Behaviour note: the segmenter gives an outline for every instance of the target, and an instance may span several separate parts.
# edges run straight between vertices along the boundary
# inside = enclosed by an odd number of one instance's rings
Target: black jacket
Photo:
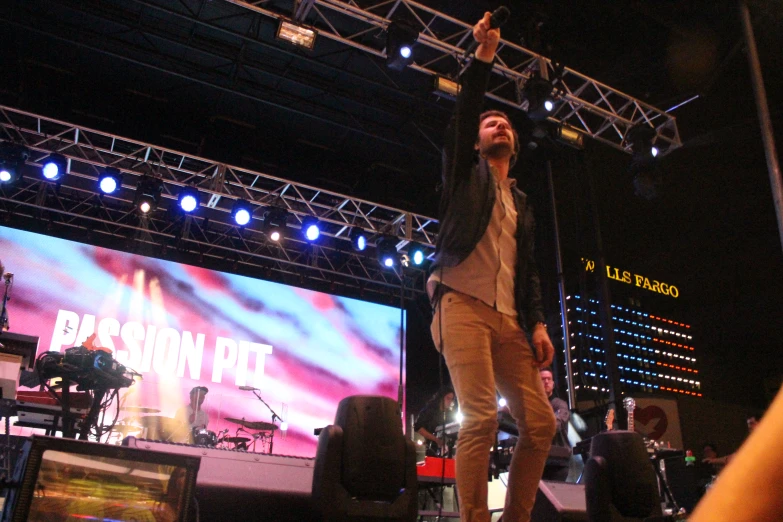
[[[490,172],[488,162],[477,154],[474,147],[478,137],[479,117],[482,111],[484,96],[492,65],[475,59],[461,77],[461,89],[457,99],[456,109],[446,133],[443,155],[443,186],[440,205],[440,227],[437,239],[435,260],[433,270],[439,266],[452,267],[466,259],[481,239],[489,223],[496,196],[496,180]],[[534,258],[534,219],[524,193],[515,188],[513,192],[518,215],[517,230],[517,261],[514,292],[520,327],[530,330],[538,322],[545,322],[538,271]]]

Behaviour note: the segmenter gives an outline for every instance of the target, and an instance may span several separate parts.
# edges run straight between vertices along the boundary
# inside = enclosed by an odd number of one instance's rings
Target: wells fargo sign
[[[627,270],[621,271],[620,269],[606,265],[606,277],[626,284],[630,284],[657,293],[675,298],[679,298],[679,291],[676,286],[645,277],[638,274],[634,274]],[[595,262],[591,260],[582,258],[581,260],[585,267],[585,271],[593,272],[595,269]]]

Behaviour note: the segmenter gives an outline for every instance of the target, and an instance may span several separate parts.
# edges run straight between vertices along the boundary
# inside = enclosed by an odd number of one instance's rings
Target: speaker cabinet
[[[585,485],[560,482],[542,481],[539,484],[536,500],[531,516],[531,522],[587,522],[585,495]]]

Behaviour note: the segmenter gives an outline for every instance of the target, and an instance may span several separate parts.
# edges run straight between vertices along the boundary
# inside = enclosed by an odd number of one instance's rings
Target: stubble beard
[[[513,148],[511,142],[496,142],[489,145],[482,150],[482,154],[485,158],[500,159],[509,159],[513,154]]]

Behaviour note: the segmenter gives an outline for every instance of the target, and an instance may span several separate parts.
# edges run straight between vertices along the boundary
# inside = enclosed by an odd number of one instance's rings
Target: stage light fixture
[[[354,250],[360,252],[365,250],[367,246],[367,236],[363,229],[358,227],[354,227],[351,231],[349,236]]]
[[[66,174],[68,165],[68,160],[60,154],[54,153],[44,160],[41,172],[45,179],[52,181],[56,181],[62,178]]]
[[[556,127],[555,132],[555,138],[560,142],[580,150],[584,149],[584,134],[578,130],[565,124],[561,124]]]
[[[21,177],[22,169],[29,156],[29,152],[26,148],[9,143],[3,143],[0,147],[0,184],[10,184],[15,182]]]
[[[252,215],[253,209],[250,203],[247,200],[237,199],[234,204],[231,211],[231,215],[237,225],[244,226],[250,222]]]
[[[118,169],[112,168],[105,168],[99,175],[98,184],[101,191],[105,194],[111,194],[121,187],[122,175]]]
[[[286,210],[276,207],[271,207],[266,212],[264,218],[264,231],[270,240],[277,242],[284,238],[289,214]]]
[[[281,18],[275,38],[286,41],[295,45],[309,50],[313,50],[317,32],[313,28],[306,26],[297,24]]]
[[[158,204],[159,198],[163,188],[161,179],[146,177],[141,178],[138,185],[134,202],[142,214],[146,214],[156,209]]]
[[[302,220],[301,229],[304,238],[309,242],[313,242],[317,240],[320,236],[320,223],[318,219],[311,216],[307,216]]]
[[[657,157],[659,153],[659,149],[653,144],[657,134],[654,128],[645,124],[639,124],[630,129],[626,135],[626,143],[630,145],[634,156],[638,159],[651,159]]]
[[[384,236],[377,240],[376,245],[378,260],[381,265],[386,268],[393,268],[399,261],[399,255],[396,247],[397,239],[391,236]]]
[[[538,74],[534,74],[524,85],[523,96],[528,102],[528,106],[527,113],[529,118],[534,121],[541,121],[547,119],[553,112],[556,106],[556,102],[553,85],[550,81],[540,77]]]
[[[439,96],[453,100],[456,99],[461,87],[457,82],[442,76],[435,76],[434,85],[434,93]]]
[[[659,149],[653,144],[657,134],[654,128],[646,124],[639,124],[628,131],[626,135],[626,143],[631,145],[632,157],[629,166],[629,170],[632,175],[636,195],[649,200],[654,199],[657,195],[663,180],[662,173],[658,164]]]
[[[413,265],[418,266],[422,265],[426,259],[426,253],[422,245],[414,242],[410,242],[408,246],[408,255]]]
[[[179,195],[178,202],[180,207],[184,212],[189,213],[193,212],[198,208],[200,200],[200,193],[195,187],[191,187],[183,187]]]
[[[413,62],[413,47],[417,40],[418,36],[418,31],[408,23],[403,21],[393,21],[387,30],[386,41],[386,65],[391,69],[398,71],[402,71],[405,67]]]

